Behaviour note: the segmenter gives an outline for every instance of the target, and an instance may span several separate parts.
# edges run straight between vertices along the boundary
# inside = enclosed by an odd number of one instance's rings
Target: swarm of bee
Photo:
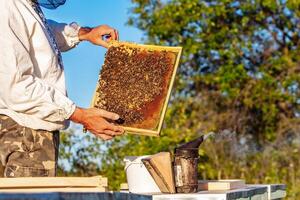
[[[148,109],[148,105],[154,102],[162,102],[157,98],[163,98],[168,86],[168,79],[172,73],[175,57],[174,53],[163,51],[156,51],[137,48],[124,45],[110,47],[106,54],[105,62],[100,73],[99,86],[97,90],[98,97],[95,107],[118,113],[124,121],[124,126],[132,126],[137,125],[148,119],[149,117],[154,116],[152,112],[159,112],[159,110]]]

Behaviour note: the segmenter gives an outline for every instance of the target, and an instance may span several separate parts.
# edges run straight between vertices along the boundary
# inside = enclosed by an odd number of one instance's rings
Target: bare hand
[[[84,109],[80,108],[76,108],[75,112],[73,114],[70,119],[71,120],[77,123],[83,124],[86,129],[91,132],[98,137],[104,140],[109,140],[124,133],[124,129],[120,127],[108,122],[106,119],[115,120],[119,119],[119,115],[100,109],[94,108]]]
[[[108,48],[108,42],[112,40],[119,40],[119,38],[118,31],[107,25],[103,25],[93,28],[81,28],[79,31],[79,38],[81,41],[85,40],[97,45],[104,46],[102,47]]]

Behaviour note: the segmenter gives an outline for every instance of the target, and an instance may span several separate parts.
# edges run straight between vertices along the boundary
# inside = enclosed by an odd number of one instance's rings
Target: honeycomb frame
[[[127,134],[132,134],[152,136],[159,136],[162,128],[164,119],[169,101],[171,94],[172,89],[178,68],[182,51],[182,47],[172,47],[164,46],[148,45],[114,41],[115,42],[111,42],[108,51],[114,47],[126,46],[132,49],[144,50],[150,52],[164,52],[171,53],[175,55],[174,59],[172,63],[172,72],[166,81],[167,81],[166,91],[161,99],[163,101],[157,114],[159,116],[157,120],[157,126],[154,128],[147,128],[139,127],[139,128],[128,126],[122,126]],[[99,74],[99,79],[97,83],[96,88],[91,104],[92,107],[96,107],[99,106],[100,93],[98,92],[100,88],[101,74],[103,69],[102,68]],[[107,60],[107,54],[104,62],[105,64]],[[103,109],[105,108],[99,107]]]

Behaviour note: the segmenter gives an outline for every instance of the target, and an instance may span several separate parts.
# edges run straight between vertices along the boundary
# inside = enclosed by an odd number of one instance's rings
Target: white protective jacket
[[[52,131],[65,128],[68,124],[68,119],[75,110],[75,104],[66,96],[66,90],[64,70],[59,66],[57,56],[49,40],[49,35],[42,20],[26,0],[0,0],[0,98],[0,113],[8,116],[15,120],[20,125],[34,129]],[[50,28],[55,36],[56,41],[61,51],[66,51],[76,46],[79,42],[78,35],[79,27],[75,24],[62,24],[52,21],[48,21]]]

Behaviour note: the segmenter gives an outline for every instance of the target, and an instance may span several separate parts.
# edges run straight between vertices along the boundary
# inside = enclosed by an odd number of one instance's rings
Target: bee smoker
[[[174,171],[176,190],[177,193],[194,193],[198,191],[198,168],[199,154],[198,156],[199,147],[201,144],[210,134],[207,135],[203,135],[198,138],[195,140],[182,145],[175,149],[174,170]]]
[[[197,168],[198,164],[198,149],[176,149],[175,155],[174,166],[176,190],[177,193],[193,193],[197,192],[198,188],[198,172]]]

